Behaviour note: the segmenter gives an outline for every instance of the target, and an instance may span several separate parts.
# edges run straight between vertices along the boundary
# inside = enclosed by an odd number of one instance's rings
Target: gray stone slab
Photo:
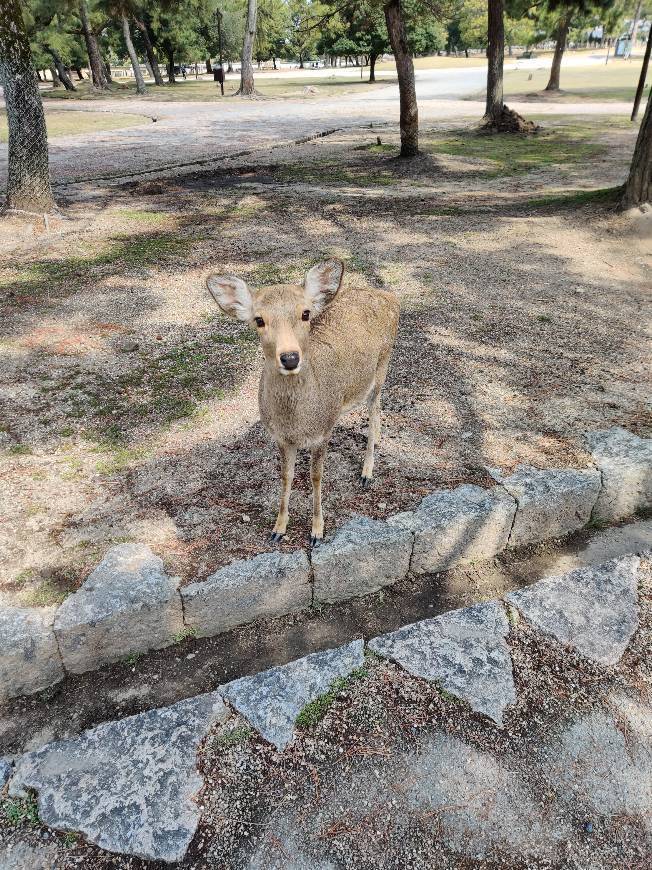
[[[516,697],[509,649],[505,640],[510,628],[505,613],[499,602],[489,601],[415,623],[369,641],[367,647],[377,654],[394,661],[413,675],[438,684],[448,692],[467,702],[474,711],[485,714],[500,726],[505,707],[515,702]]]
[[[178,578],[170,578],[165,572],[162,561],[143,544],[134,543],[114,546],[77,592],[67,598],[56,612],[54,628],[66,671],[80,673],[95,669],[104,664],[117,661],[131,654],[167,646],[184,627],[181,601],[178,590]]]
[[[261,733],[263,737],[282,751],[293,738],[296,718],[307,704],[326,692],[336,678],[345,677],[364,663],[363,640],[357,640],[345,646],[312,654],[288,664],[270,669],[250,677],[241,678],[224,685],[220,690],[224,698],[228,701]]]
[[[451,490],[439,490],[424,498],[415,511],[401,513],[389,519],[390,524],[404,527],[412,531],[415,535],[411,569],[415,574],[442,571],[459,564],[492,558],[506,547],[516,510],[516,502],[501,486],[486,490],[474,485],[464,485]]]
[[[13,763],[10,759],[2,757],[0,760],[0,790],[2,789],[8,780],[11,774],[13,766]]]
[[[64,672],[53,628],[54,610],[50,608],[27,608],[5,607],[0,612],[0,702],[19,695],[37,692],[54,684],[63,678]]]
[[[581,568],[560,576],[548,577],[528,587],[509,593],[505,598],[520,610],[528,622],[565,644],[569,644],[587,658],[604,665],[614,665],[619,661],[638,626],[637,593],[639,558],[632,555],[609,561],[600,565]]]
[[[408,572],[412,550],[413,536],[409,529],[360,516],[352,519],[337,531],[331,540],[318,545],[312,552],[315,600],[330,603],[372,593],[405,577]]]
[[[180,590],[183,602],[185,624],[196,630],[198,636],[211,636],[261,617],[277,616],[305,609],[311,605],[312,597],[309,562],[304,550],[291,553],[266,553],[249,560],[236,561],[214,573],[205,581],[190,584]]]
[[[541,470],[523,465],[511,475],[499,481],[517,502],[517,509],[508,544],[513,547],[565,536],[583,527],[589,520],[601,487],[600,473],[594,469],[555,469]]]
[[[593,459],[602,476],[602,488],[594,510],[594,518],[607,522],[618,520],[652,508],[652,438],[641,438],[618,426],[611,429],[590,433],[586,436]]]
[[[81,832],[91,842],[109,851],[133,855],[149,860],[177,861],[182,859],[193,836],[200,817],[200,810],[194,799],[204,784],[196,765],[197,747],[213,723],[225,720],[229,712],[216,692],[121,720],[105,723],[83,733],[79,737],[55,742],[19,758],[9,786],[9,795],[23,797],[29,789],[37,791],[39,817],[46,824],[58,830]]]

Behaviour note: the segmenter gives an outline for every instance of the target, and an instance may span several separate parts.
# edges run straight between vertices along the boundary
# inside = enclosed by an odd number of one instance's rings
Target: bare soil
[[[486,136],[480,152],[476,132],[463,123],[425,129],[422,157],[409,163],[396,160],[396,129],[349,131],[299,146],[277,148],[220,170],[129,183],[108,189],[70,187],[58,231],[47,237],[13,234],[10,253],[0,258],[0,358],[1,444],[0,602],[38,605],[55,604],[80,583],[112,543],[128,540],[146,541],[184,581],[205,577],[227,561],[265,551],[275,511],[277,476],[276,450],[257,420],[256,392],[261,360],[253,334],[219,315],[203,285],[206,273],[216,269],[241,275],[255,285],[297,279],[319,257],[340,256],[347,262],[347,281],[390,289],[400,297],[403,317],[384,395],[384,438],[378,450],[376,484],[367,492],[358,486],[367,422],[360,411],[347,415],[336,430],[327,462],[324,503],[328,533],[357,511],[380,518],[413,505],[434,487],[470,482],[489,486],[488,466],[509,470],[524,461],[542,467],[587,465],[583,432],[616,424],[647,435],[652,423],[648,401],[650,248],[615,211],[611,188],[623,182],[636,132],[609,118],[584,118],[581,123],[547,119],[544,133],[526,140]],[[310,486],[306,457],[299,459],[286,549],[304,546],[309,532]]]

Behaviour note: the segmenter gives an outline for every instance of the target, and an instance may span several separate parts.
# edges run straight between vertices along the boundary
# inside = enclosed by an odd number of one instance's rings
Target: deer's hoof
[[[311,535],[310,538],[310,547],[313,548],[322,542],[323,538],[322,537],[318,537],[315,535]]]
[[[372,483],[372,478],[370,477],[361,476],[361,480],[362,488],[365,489],[369,489]]]
[[[285,533],[273,532],[272,531],[270,538],[271,542],[274,543],[280,543],[283,539],[285,537]]]

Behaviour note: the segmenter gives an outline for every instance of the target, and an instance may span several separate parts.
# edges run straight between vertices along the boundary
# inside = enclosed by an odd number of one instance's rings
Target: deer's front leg
[[[323,539],[324,525],[321,498],[321,487],[324,463],[327,448],[325,443],[312,449],[311,454],[311,478],[313,493],[313,504],[312,527],[310,542],[312,547],[319,541]]]
[[[289,500],[292,486],[297,450],[297,448],[291,445],[280,443],[279,448],[281,459],[281,494],[278,514],[271,538],[272,542],[277,542],[281,541],[285,534],[287,529]]]

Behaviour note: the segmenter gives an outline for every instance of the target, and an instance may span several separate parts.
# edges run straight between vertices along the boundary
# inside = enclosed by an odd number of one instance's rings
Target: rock
[[[439,490],[424,498],[414,512],[399,513],[387,521],[391,524],[413,530],[415,536],[411,570],[416,574],[435,572],[446,570],[458,564],[492,558],[506,547],[516,508],[515,500],[500,486],[487,490],[474,485],[464,485],[451,490]]]
[[[509,593],[505,598],[517,608],[529,622],[562,643],[570,645],[587,658],[604,665],[614,665],[619,661],[638,625],[637,589],[639,558],[635,556],[626,556],[600,565],[580,568],[563,575],[546,578],[528,587]]]
[[[138,342],[133,339],[129,338],[121,338],[116,341],[115,345],[116,349],[120,352],[126,353],[130,353],[138,350],[139,346]]]
[[[38,844],[34,845],[20,840],[15,840],[0,847],[0,869],[5,870],[54,870],[57,866],[57,857],[58,849],[56,844]]]
[[[70,672],[81,673],[121,659],[129,655],[170,645],[174,636],[184,630],[181,600],[178,591],[178,579],[169,577],[164,570],[162,561],[143,544],[131,543],[113,547],[76,593],[68,597],[56,612],[54,628],[65,667]]]
[[[355,517],[338,530],[331,540],[318,545],[313,551],[312,556],[315,601],[330,603],[372,593],[405,577],[409,569],[413,538],[412,532],[408,529],[363,517]]]
[[[565,536],[583,527],[589,520],[600,490],[601,480],[599,472],[593,469],[580,470],[568,469],[540,470],[523,465],[510,476],[499,481],[517,503],[516,515],[509,539],[509,545],[513,547]]]
[[[594,509],[594,518],[607,522],[618,520],[652,508],[652,438],[643,439],[618,426],[611,429],[587,434],[587,437],[593,460],[602,475],[602,488]]]
[[[2,789],[8,780],[11,775],[13,764],[8,758],[0,757],[0,790]]]
[[[52,625],[55,611],[51,608],[27,608],[3,607],[0,611],[0,702],[22,694],[32,694],[50,686],[63,678],[64,672]]]
[[[19,758],[9,788],[10,796],[23,797],[28,789],[37,790],[39,818],[46,824],[59,830],[81,832],[91,842],[108,851],[134,855],[147,860],[176,861],[182,860],[201,816],[195,798],[204,784],[196,766],[197,747],[213,723],[226,720],[228,712],[218,693],[209,693],[173,705],[97,726],[74,738],[55,742]]]
[[[252,676],[234,680],[221,688],[222,694],[261,734],[281,752],[293,738],[296,718],[307,704],[326,692],[337,677],[345,677],[364,663],[363,640],[357,640],[345,646],[312,654],[282,666],[276,667]]]
[[[196,630],[198,636],[211,636],[261,617],[278,616],[308,608],[311,603],[311,591],[308,560],[304,550],[291,553],[266,553],[249,560],[236,561],[217,571],[205,581],[193,583],[181,589],[186,626]]]
[[[509,631],[508,621],[502,607],[495,601],[479,604],[415,623],[369,641],[367,647],[377,654],[394,661],[414,676],[438,683],[443,689],[468,703],[474,711],[488,715],[497,725],[502,725],[502,715],[506,706],[516,701],[510,654],[505,639]]]

